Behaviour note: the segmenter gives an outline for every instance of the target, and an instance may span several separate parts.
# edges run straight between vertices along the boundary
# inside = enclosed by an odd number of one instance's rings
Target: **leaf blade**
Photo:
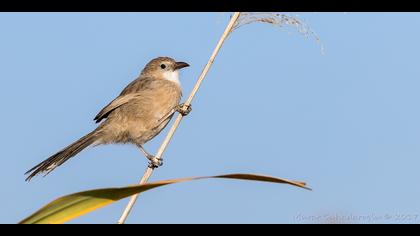
[[[18,223],[21,224],[60,224],[81,216],[95,210],[135,194],[141,193],[155,188],[171,184],[203,179],[230,179],[254,181],[275,183],[282,184],[287,184],[305,189],[310,190],[304,182],[294,181],[268,176],[252,174],[225,174],[227,175],[222,175],[199,177],[183,178],[160,181],[149,183],[129,186],[121,188],[109,188],[90,190],[67,195],[59,198],[49,203],[31,215]]]

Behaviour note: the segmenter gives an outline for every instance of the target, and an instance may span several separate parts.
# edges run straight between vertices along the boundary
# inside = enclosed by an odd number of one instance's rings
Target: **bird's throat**
[[[163,75],[164,79],[168,80],[177,84],[180,86],[179,73],[179,71],[177,70],[173,71],[167,71],[163,73]]]

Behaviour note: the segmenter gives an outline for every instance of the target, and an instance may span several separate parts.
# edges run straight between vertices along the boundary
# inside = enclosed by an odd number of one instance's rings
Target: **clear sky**
[[[420,189],[416,183],[420,178],[420,91],[420,13],[305,13],[299,15],[317,34],[325,47],[324,55],[315,40],[303,37],[292,28],[280,28],[265,24],[252,24],[239,28],[227,40],[193,103],[193,112],[184,120],[165,154],[165,165],[154,173],[152,180],[230,173],[258,173],[307,182],[315,191],[311,192],[284,185],[222,180],[206,180],[169,186],[147,192],[141,196],[127,223],[310,223],[334,221],[333,216],[344,217],[344,221],[363,223],[420,223]],[[38,177],[28,184],[24,180],[25,171],[96,127],[92,117],[136,77],[147,62],[156,56],[169,56],[192,65],[180,73],[185,95],[189,93],[229,19],[229,13],[0,13],[0,36],[1,165],[0,223],[15,223],[55,198],[70,193],[95,188],[126,186],[137,182],[145,170],[146,160],[134,146],[126,145],[101,146],[87,149],[45,178]],[[115,223],[128,200],[124,200],[72,221],[72,223]],[[149,151],[156,152],[166,131],[145,146]]]

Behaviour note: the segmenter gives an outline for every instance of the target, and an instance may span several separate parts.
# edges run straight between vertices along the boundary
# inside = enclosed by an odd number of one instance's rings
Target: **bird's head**
[[[152,60],[147,64],[142,72],[143,77],[144,76],[148,76],[160,79],[165,79],[176,83],[179,84],[179,70],[185,67],[189,66],[190,65],[184,62],[178,62],[171,58],[167,57],[159,57]]]

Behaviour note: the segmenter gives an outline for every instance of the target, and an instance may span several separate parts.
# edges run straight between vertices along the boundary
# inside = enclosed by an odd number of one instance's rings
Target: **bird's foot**
[[[186,105],[185,103],[181,103],[183,104],[180,104],[175,108],[177,112],[178,112],[183,116],[187,116],[192,110],[192,106],[190,105]]]
[[[150,161],[149,164],[149,168],[157,168],[163,165],[163,160],[162,158],[158,158],[152,155],[148,155],[146,156],[149,161]]]

